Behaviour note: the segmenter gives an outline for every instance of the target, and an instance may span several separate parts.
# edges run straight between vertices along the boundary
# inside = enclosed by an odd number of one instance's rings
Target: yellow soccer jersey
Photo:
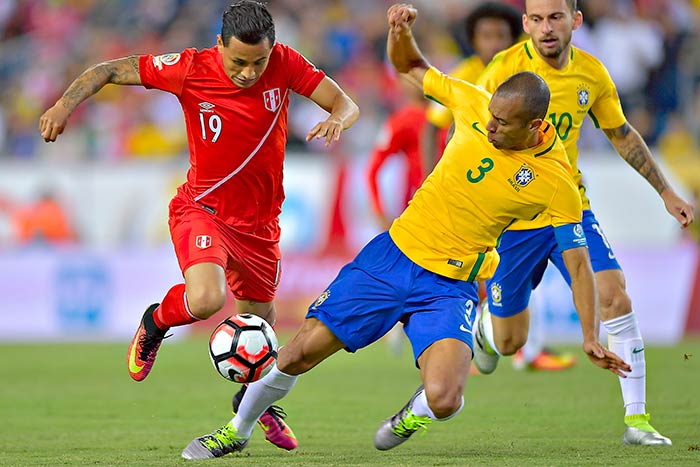
[[[558,135],[564,144],[570,163],[574,170],[576,183],[579,187],[584,209],[589,209],[590,205],[581,181],[581,173],[577,166],[578,154],[577,143],[584,118],[588,113],[596,127],[605,129],[616,128],[623,125],[626,121],[615,86],[607,70],[601,62],[593,56],[572,46],[569,63],[560,70],[549,65],[537,53],[531,40],[527,40],[501,52],[495,56],[477,82],[489,92],[494,92],[498,85],[513,74],[523,71],[531,71],[542,77],[548,85],[551,93],[550,104],[547,117],[555,127]],[[533,222],[513,224],[512,229],[531,229],[543,227],[549,223],[546,219],[538,219]]]
[[[475,83],[484,70],[486,66],[477,55],[472,55],[461,62],[449,75],[453,77],[466,81],[470,83]],[[431,102],[428,108],[427,115],[428,121],[435,126],[442,129],[448,128],[453,123],[452,113],[444,106],[435,102]]]
[[[497,150],[488,140],[485,128],[490,116],[488,109],[490,94],[471,84],[450,77],[431,67],[426,73],[423,84],[426,96],[442,103],[452,111],[455,119],[455,132],[436,167],[416,193],[406,209],[390,228],[390,235],[401,251],[416,264],[437,274],[460,280],[485,280],[493,275],[499,260],[496,248],[502,232],[516,219],[531,219],[544,212],[554,227],[579,223],[581,219],[581,201],[575,185],[563,146],[556,136],[552,125],[545,122],[540,130],[541,144],[523,151]]]

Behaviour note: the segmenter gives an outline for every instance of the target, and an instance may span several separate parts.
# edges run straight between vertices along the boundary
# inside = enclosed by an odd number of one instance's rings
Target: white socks
[[[626,416],[645,413],[645,390],[646,378],[644,350],[644,345],[634,312],[603,322],[602,323],[608,333],[608,348],[615,353],[631,366],[632,371],[627,374],[627,378],[619,378],[625,408]]]
[[[429,407],[427,399],[424,388],[414,400],[411,406],[411,411],[414,415],[421,416],[427,416],[433,420],[439,421],[443,421],[448,420],[452,418],[458,414],[462,409],[464,405],[464,399],[462,395],[461,404],[458,410],[457,410],[452,414],[447,417],[441,418],[437,418]]]
[[[263,378],[249,385],[239,407],[238,411],[231,422],[233,426],[237,431],[237,436],[244,438],[249,438],[257,421],[260,417],[273,403],[287,395],[293,387],[298,377],[286,374],[280,371],[275,364],[270,372]]]

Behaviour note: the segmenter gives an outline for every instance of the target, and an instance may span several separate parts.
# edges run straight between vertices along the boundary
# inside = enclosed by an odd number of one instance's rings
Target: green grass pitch
[[[301,445],[295,453],[282,452],[266,442],[257,428],[246,451],[211,461],[195,462],[182,460],[179,453],[192,438],[216,429],[230,418],[230,397],[238,386],[219,377],[208,360],[204,337],[164,342],[153,372],[146,381],[137,384],[129,379],[125,362],[126,344],[100,344],[0,345],[0,466],[179,466],[183,465],[274,466],[700,466],[700,340],[687,340],[675,347],[647,347],[648,405],[654,423],[675,445],[662,448],[621,446],[623,412],[617,378],[589,363],[579,351],[579,364],[570,371],[546,374],[513,371],[506,359],[494,375],[470,377],[465,394],[465,408],[455,419],[442,423],[433,423],[425,434],[417,433],[408,442],[389,452],[378,452],[372,446],[373,433],[380,421],[402,407],[420,382],[407,348],[403,358],[392,357],[383,341],[353,355],[341,352],[301,378],[290,395],[282,402]]]

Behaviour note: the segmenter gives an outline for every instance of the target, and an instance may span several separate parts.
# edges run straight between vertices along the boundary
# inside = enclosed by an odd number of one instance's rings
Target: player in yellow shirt
[[[543,120],[549,103],[549,91],[543,80],[533,73],[522,73],[509,78],[491,95],[469,83],[446,76],[430,66],[417,47],[410,31],[418,13],[411,7],[400,3],[389,8],[388,54],[397,71],[405,75],[427,95],[452,109],[457,129],[442,158],[390,230],[375,237],[312,304],[302,326],[291,340],[279,350],[278,361],[269,374],[249,386],[233,419],[217,431],[193,440],[181,454],[190,460],[216,457],[244,449],[260,413],[291,390],[299,376],[342,348],[352,352],[375,342],[401,320],[411,344],[424,385],[419,387],[404,408],[381,424],[375,435],[375,448],[383,450],[391,449],[434,420],[446,420],[456,415],[463,407],[463,392],[472,356],[472,331],[478,299],[476,281],[490,278],[498,264],[497,241],[504,229],[515,219],[529,219],[546,212],[555,231],[565,262],[575,280],[573,291],[583,330],[583,350],[594,364],[619,374],[630,367],[600,344],[595,333],[597,308],[594,279],[580,222],[581,204],[564,150],[551,125]]]
[[[646,373],[644,355],[644,345],[625,285],[624,275],[607,240],[591,209],[577,165],[578,154],[577,143],[583,119],[588,115],[597,127],[602,128],[621,157],[643,176],[660,195],[668,211],[684,228],[693,221],[693,208],[674,192],[638,132],[626,122],[614,84],[604,66],[593,56],[571,45],[572,32],[583,22],[581,12],[576,9],[576,0],[527,0],[523,26],[531,38],[498,54],[478,81],[488,90],[493,90],[505,79],[517,72],[530,71],[539,74],[550,86],[551,99],[546,118],[555,128],[566,149],[581,196],[583,209],[582,222],[598,287],[601,320],[609,336],[609,347],[631,365],[632,371],[620,380],[625,409],[626,429],[622,439],[623,444],[650,445],[671,445],[671,440],[658,433],[649,422],[645,397]],[[529,314],[527,306],[531,290],[538,285],[548,261],[552,261],[573,288],[575,280],[569,276],[556,245],[555,234],[546,215],[529,222],[516,222],[504,233],[499,246],[502,261],[494,276],[487,284],[489,299],[476,330],[475,362],[480,371],[487,373],[494,371],[500,355],[513,355],[527,340]]]

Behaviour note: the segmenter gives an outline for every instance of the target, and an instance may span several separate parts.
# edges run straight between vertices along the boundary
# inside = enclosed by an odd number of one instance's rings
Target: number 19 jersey
[[[287,134],[287,114],[290,90],[307,97],[311,95],[325,75],[295,50],[277,42],[272,49],[267,67],[257,82],[248,88],[240,88],[232,82],[223,69],[222,58],[216,47],[201,50],[187,49],[181,52],[158,56],[146,55],[140,57],[139,67],[142,83],[147,88],[155,88],[172,93],[178,98],[182,107],[186,124],[190,156],[187,180],[178,191],[233,227],[246,231],[253,231],[268,224],[279,216],[284,196],[282,181],[284,156]]]

